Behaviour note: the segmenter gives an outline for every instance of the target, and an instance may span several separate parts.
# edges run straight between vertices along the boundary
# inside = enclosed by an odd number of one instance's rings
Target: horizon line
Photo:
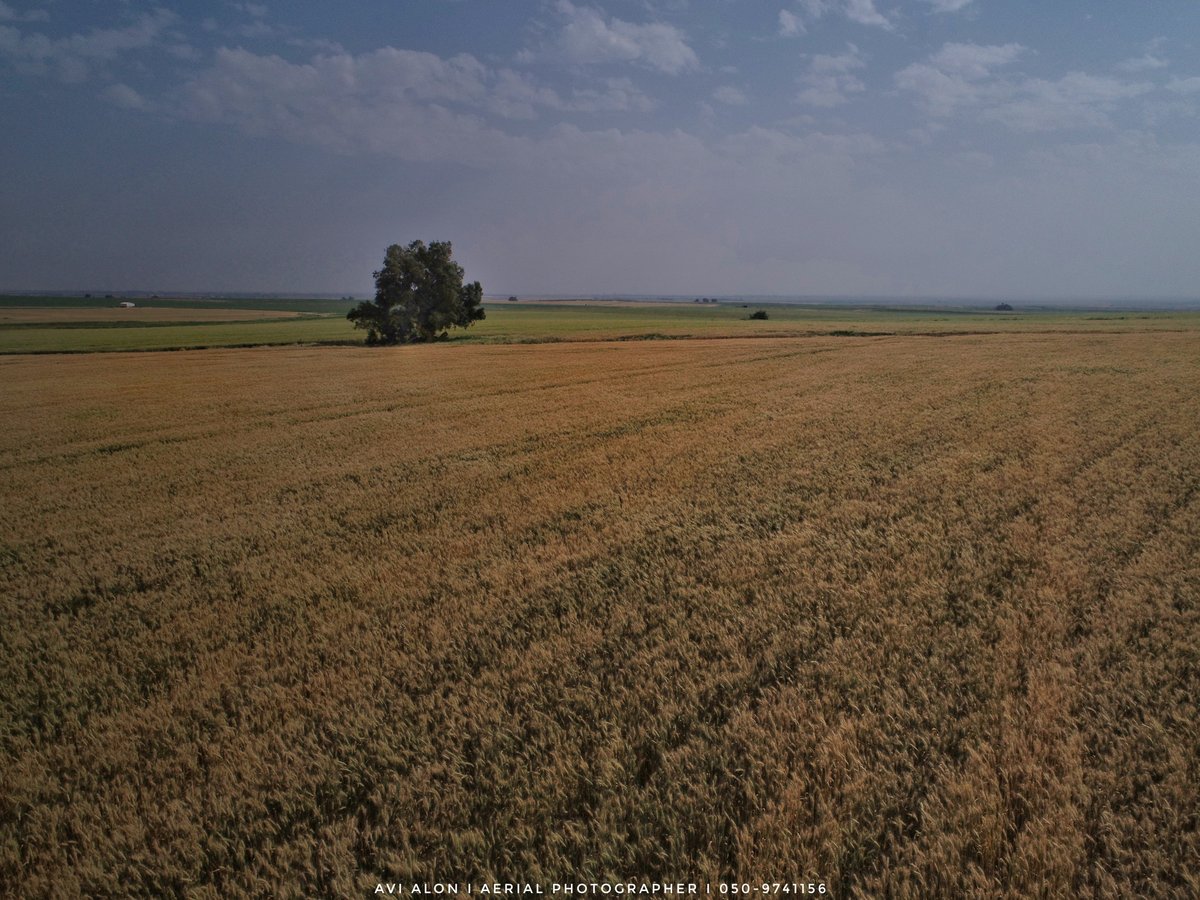
[[[549,292],[489,291],[484,294],[484,301],[505,301],[514,296],[521,300],[561,300],[572,301],[603,300],[692,302],[699,298],[729,302],[747,301],[797,303],[929,303],[941,305],[1016,302],[1031,304],[1093,304],[1143,306],[1147,304],[1200,305],[1200,295],[1157,295],[1131,296],[1127,294],[1106,295],[1067,294],[1049,295],[985,294],[885,294],[785,293],[723,293],[707,294],[703,292],[669,293],[619,292],[594,293],[582,292]],[[223,299],[370,300],[371,295],[340,291],[312,292],[308,291],[188,290],[92,288],[88,289],[0,288],[1,297],[54,297],[86,299],[118,299],[124,297],[148,299]]]

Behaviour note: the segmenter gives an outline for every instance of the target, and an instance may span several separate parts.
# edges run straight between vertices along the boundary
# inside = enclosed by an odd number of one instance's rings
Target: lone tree
[[[451,243],[434,241],[427,245],[418,239],[406,247],[396,244],[387,247],[383,268],[373,274],[376,285],[375,300],[361,302],[346,315],[356,328],[367,329],[367,343],[371,345],[426,342],[444,338],[450,327],[465,327],[485,317],[480,282],[463,285],[464,270],[453,260]]]

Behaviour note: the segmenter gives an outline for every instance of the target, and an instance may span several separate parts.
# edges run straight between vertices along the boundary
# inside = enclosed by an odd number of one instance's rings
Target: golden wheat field
[[[302,348],[0,358],[0,887],[21,896],[371,896],[378,881],[660,879],[741,883],[823,881],[837,897],[1184,897],[1200,890],[1200,333],[1016,334],[360,348]]]

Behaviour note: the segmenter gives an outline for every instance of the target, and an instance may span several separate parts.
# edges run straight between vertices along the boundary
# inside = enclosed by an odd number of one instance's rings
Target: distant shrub
[[[998,304],[993,308],[997,311],[1012,311],[1013,307],[1009,303],[1003,302]]]
[[[514,296],[510,296],[507,298],[507,302],[518,302],[518,297]]]
[[[767,320],[769,317],[768,313],[764,310],[757,310],[748,317],[752,320]]]

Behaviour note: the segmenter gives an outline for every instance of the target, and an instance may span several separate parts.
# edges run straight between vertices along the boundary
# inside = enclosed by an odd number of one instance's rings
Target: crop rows
[[[0,882],[19,894],[369,894],[377,881],[626,878],[827,882],[836,896],[1188,896],[1200,891],[1200,356],[1195,333],[731,340],[365,349],[291,349],[0,359]]]

